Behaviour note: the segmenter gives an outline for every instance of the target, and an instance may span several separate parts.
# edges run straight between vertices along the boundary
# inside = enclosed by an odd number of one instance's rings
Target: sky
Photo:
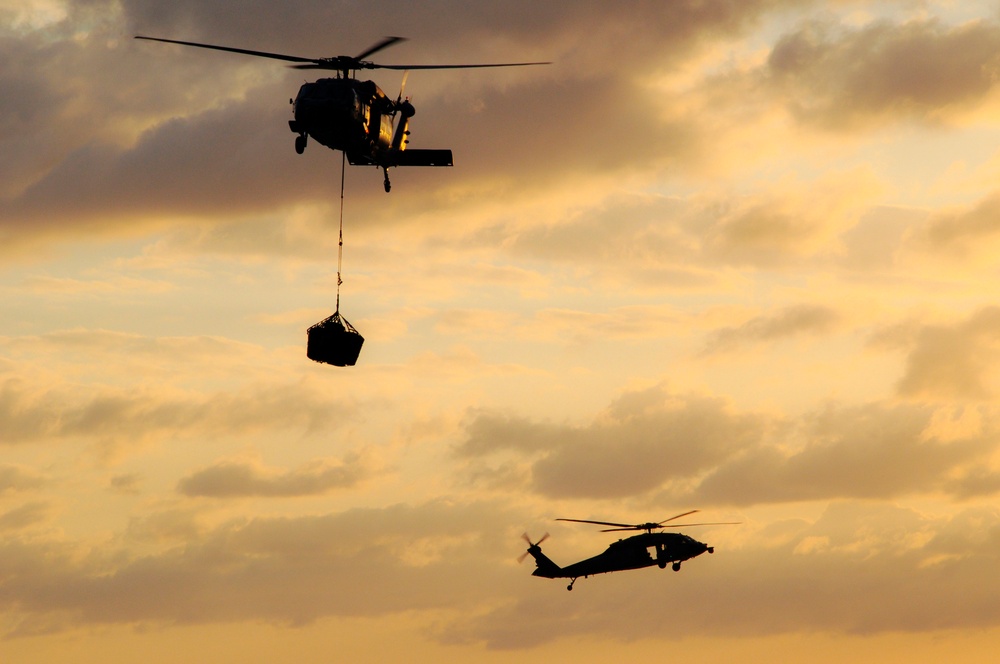
[[[1000,185],[1000,1],[690,0],[563,3],[69,0],[0,0],[0,658],[5,662],[600,662],[671,657],[707,662],[993,662],[1000,633]],[[305,358],[306,329],[335,308],[341,155],[315,144],[295,154],[288,101],[311,74],[268,60],[134,39],[139,34],[313,57],[357,54],[390,34],[409,38],[372,56],[383,64],[552,61],[542,68],[410,72],[411,147],[453,149],[453,169],[393,169],[389,195],[376,168],[347,168],[340,311],[366,338],[357,366],[337,369]],[[739,524],[681,529],[716,549],[672,571],[653,568],[565,582],[532,577],[523,532],[561,565],[597,554],[617,536],[557,517],[642,523],[697,509],[696,520]],[[371,77],[394,98],[403,72],[382,70]]]

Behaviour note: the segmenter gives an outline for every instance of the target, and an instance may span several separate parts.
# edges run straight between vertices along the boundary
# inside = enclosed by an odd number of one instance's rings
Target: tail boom
[[[533,571],[533,576],[548,578],[558,578],[564,576],[563,569],[546,556],[538,545],[534,545],[528,548],[528,552],[535,560],[537,569]]]

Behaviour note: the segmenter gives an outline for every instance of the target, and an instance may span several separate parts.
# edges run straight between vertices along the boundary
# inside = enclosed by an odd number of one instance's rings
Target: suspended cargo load
[[[350,323],[340,315],[339,310],[332,315],[307,329],[307,356],[314,361],[339,366],[354,366],[360,354],[364,339]]]

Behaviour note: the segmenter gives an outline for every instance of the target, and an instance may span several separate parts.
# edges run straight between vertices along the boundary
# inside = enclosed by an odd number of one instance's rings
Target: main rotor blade
[[[342,56],[331,58],[311,58],[202,43],[136,35],[135,39],[155,41],[195,47],[305,64],[293,65],[295,69],[322,69],[326,70],[363,69],[387,69],[391,70],[430,69],[458,69],[526,66],[552,64],[547,62],[497,63],[473,64],[415,65],[383,65],[365,61],[361,59],[405,39],[400,37],[388,37],[382,41],[353,58]]]
[[[583,520],[563,518],[558,518],[555,520],[591,524],[613,526],[623,529],[634,529],[636,526],[628,524],[589,520]]]
[[[707,522],[703,523],[694,523],[672,524],[663,525],[649,524],[644,524],[636,526],[623,527],[617,528],[603,529],[599,532],[609,532],[639,530],[651,530],[657,528],[682,528],[698,526],[723,525],[738,525],[743,522]]]
[[[671,517],[660,522],[657,522],[661,525],[679,518],[698,512],[699,510],[696,509]]]
[[[683,528],[697,526],[724,525],[739,525],[743,522],[705,522],[703,523],[696,523],[674,524],[663,526],[660,527],[668,528],[673,527],[679,528]]]
[[[148,40],[211,49],[267,58],[294,62],[313,63],[317,63],[318,59],[287,55],[230,47],[200,43],[143,36],[137,35],[134,39]]]
[[[381,41],[355,57],[355,60],[361,61],[360,60],[371,55],[376,52],[400,41],[404,41],[407,38],[390,36]]]
[[[544,65],[552,64],[549,62],[529,62],[507,63],[464,64],[421,65],[388,65],[363,62],[361,68],[377,68],[395,70],[406,70],[410,69],[417,70],[446,69],[487,68]]]

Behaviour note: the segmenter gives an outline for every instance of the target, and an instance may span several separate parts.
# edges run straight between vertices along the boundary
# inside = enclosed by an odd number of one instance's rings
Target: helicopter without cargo
[[[663,570],[669,563],[674,571],[679,571],[683,562],[707,552],[712,554],[715,548],[680,533],[652,532],[661,528],[713,525],[732,525],[739,522],[680,524],[667,524],[672,520],[698,512],[694,509],[662,521],[634,525],[600,521],[572,519],[555,519],[561,521],[614,526],[600,532],[643,530],[647,532],[613,542],[603,553],[561,568],[542,552],[540,545],[547,538],[548,533],[534,543],[526,533],[522,536],[530,546],[520,559],[530,555],[535,559],[536,568],[532,575],[547,578],[567,578],[571,580],[566,590],[572,590],[576,580],[598,574],[643,568],[657,565]]]

